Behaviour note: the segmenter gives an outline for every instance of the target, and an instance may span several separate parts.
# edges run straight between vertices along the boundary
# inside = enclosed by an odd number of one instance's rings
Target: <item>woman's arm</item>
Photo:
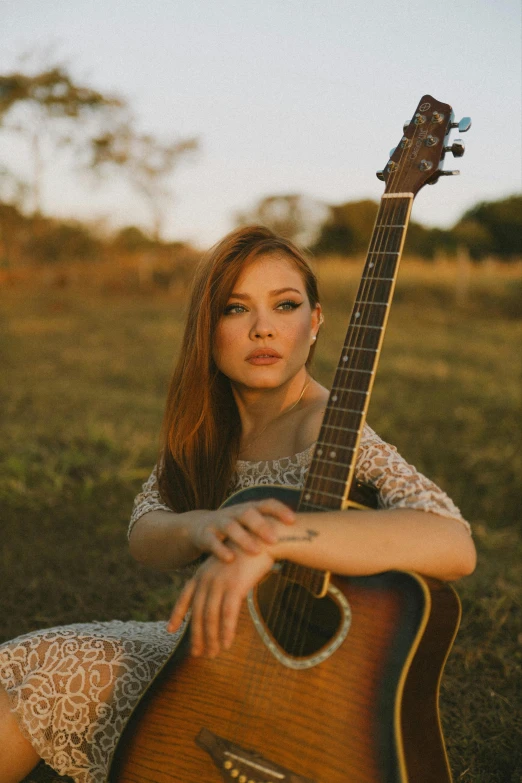
[[[217,510],[196,510],[178,514],[160,509],[147,512],[134,521],[129,534],[129,546],[131,555],[139,562],[160,570],[180,569],[188,565],[204,552],[211,553],[224,562],[231,562],[236,556],[234,546],[252,555],[260,553],[263,545],[274,544],[277,540],[276,528],[284,530],[295,523],[295,512],[276,499],[267,498],[266,500],[240,504]]]
[[[475,566],[475,549],[472,539],[464,525],[457,520],[434,513],[407,508],[398,508],[389,510],[347,511],[297,514],[296,523],[290,530],[277,527],[278,542],[268,548],[273,559],[288,559],[303,565],[348,575],[367,575],[388,570],[411,570],[443,580],[454,580],[471,573]]]
[[[241,604],[248,592],[270,569],[276,559],[290,560],[302,565],[347,575],[367,575],[389,570],[410,570],[444,580],[452,580],[471,573],[475,566],[475,549],[469,533],[459,521],[428,512],[406,509],[371,511],[337,511],[299,514],[291,530],[275,523],[277,540],[274,544],[264,545],[260,554],[254,556],[238,551],[234,562],[224,563],[213,557],[209,558],[186,584],[172,613],[168,628],[173,632],[179,627],[188,609],[192,607],[192,649],[194,654],[216,656],[222,648],[228,649],[233,641]]]

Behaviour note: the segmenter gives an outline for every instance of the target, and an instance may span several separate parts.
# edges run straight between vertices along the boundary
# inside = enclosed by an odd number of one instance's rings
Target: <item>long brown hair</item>
[[[212,355],[214,334],[236,280],[245,265],[261,255],[282,254],[294,263],[303,278],[308,299],[312,308],[319,302],[317,280],[304,255],[294,244],[262,226],[250,226],[232,231],[211,249],[198,268],[193,286],[186,325],[179,358],[171,379],[163,422],[159,462],[159,486],[162,497],[177,513],[198,508],[216,509],[225,499],[239,450],[241,431],[240,418],[228,378],[217,368]],[[311,346],[307,364],[311,360],[315,345]]]

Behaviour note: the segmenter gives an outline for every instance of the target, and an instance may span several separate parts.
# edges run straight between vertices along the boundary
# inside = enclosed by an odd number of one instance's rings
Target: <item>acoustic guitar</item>
[[[438,692],[442,671],[459,624],[461,604],[450,585],[407,572],[389,572],[367,577],[343,577],[282,561],[249,595],[242,610],[234,646],[213,660],[189,656],[189,630],[136,709],[120,739],[110,772],[111,783],[302,783],[447,783],[451,778],[438,712]],[[456,124],[451,107],[425,94],[383,171],[377,174],[386,183],[348,330],[304,490],[298,491],[285,487],[253,487],[229,497],[227,505],[273,495],[299,511],[363,508],[373,504],[372,491],[354,479],[355,462],[384,335],[414,196],[425,185],[454,172],[442,170],[441,163],[449,150],[459,158],[465,150],[460,139],[447,146],[451,128],[469,129],[469,117]]]

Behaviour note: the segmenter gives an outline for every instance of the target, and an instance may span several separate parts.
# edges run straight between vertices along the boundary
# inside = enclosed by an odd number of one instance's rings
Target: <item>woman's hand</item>
[[[167,627],[167,631],[174,632],[179,628],[188,610],[192,607],[191,625],[192,643],[192,654],[196,656],[203,655],[214,657],[223,649],[229,649],[234,639],[241,605],[248,593],[270,570],[274,561],[266,546],[259,554],[252,555],[238,549],[233,562],[224,563],[213,555],[199,567],[194,576],[185,585],[174,608]]]
[[[190,537],[193,544],[202,551],[211,553],[224,562],[230,562],[234,559],[236,550],[254,555],[260,553],[264,544],[273,544],[277,540],[276,527],[279,523],[290,525],[294,524],[296,517],[295,512],[283,503],[273,498],[268,498],[263,500],[233,505],[213,511],[209,511],[201,520],[191,528]]]

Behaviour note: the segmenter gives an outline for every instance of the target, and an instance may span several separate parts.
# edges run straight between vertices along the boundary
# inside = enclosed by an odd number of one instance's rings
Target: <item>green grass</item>
[[[184,297],[177,293],[137,292],[109,294],[98,291],[33,287],[7,289],[0,294],[0,518],[3,526],[0,547],[0,641],[39,627],[97,619],[163,619],[171,606],[176,589],[170,577],[138,567],[126,553],[125,534],[132,501],[155,460],[166,387],[182,329]],[[458,584],[465,616],[445,673],[441,695],[442,715],[455,781],[479,783],[519,783],[522,779],[521,537],[520,366],[522,284],[519,277],[486,272],[472,274],[466,301],[457,307],[451,271],[405,264],[401,274],[371,405],[369,423],[410,461],[447,490],[473,525],[479,554],[477,573]],[[316,376],[328,385],[342,342],[360,268],[332,262],[320,265],[326,320],[317,351]]]

